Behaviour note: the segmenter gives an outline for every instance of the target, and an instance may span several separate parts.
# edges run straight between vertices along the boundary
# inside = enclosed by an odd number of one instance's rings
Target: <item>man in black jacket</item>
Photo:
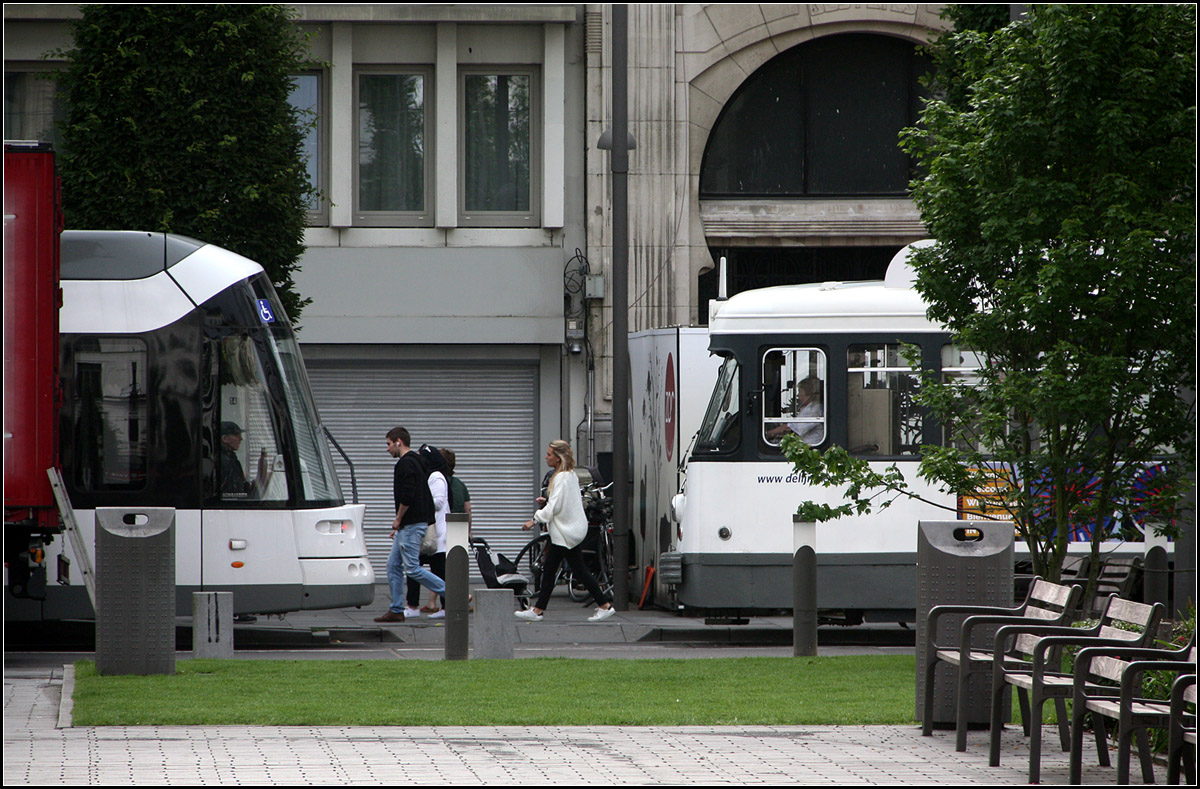
[[[398,623],[404,621],[406,577],[410,577],[440,596],[445,590],[444,582],[431,572],[420,565],[420,546],[428,525],[434,520],[435,512],[426,472],[418,454],[411,449],[411,436],[404,427],[396,427],[387,433],[387,452],[398,460],[394,469],[394,497],[396,512],[392,525],[391,535],[393,542],[387,565],[387,570],[391,602],[388,612],[374,620],[383,623]]]

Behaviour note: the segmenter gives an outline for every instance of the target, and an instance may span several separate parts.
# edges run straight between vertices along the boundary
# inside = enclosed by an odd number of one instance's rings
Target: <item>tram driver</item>
[[[822,398],[823,387],[821,379],[813,375],[801,380],[796,387],[794,400],[789,415],[795,419],[812,419],[817,421],[795,421],[780,423],[765,430],[765,437],[776,444],[785,434],[794,433],[809,445],[819,445],[824,439],[824,414]]]
[[[249,497],[263,490],[269,481],[271,471],[264,458],[260,459],[257,478],[254,483],[247,480],[243,467],[237,453],[243,443],[243,432],[240,426],[232,421],[222,421],[221,426],[221,495],[228,497]]]

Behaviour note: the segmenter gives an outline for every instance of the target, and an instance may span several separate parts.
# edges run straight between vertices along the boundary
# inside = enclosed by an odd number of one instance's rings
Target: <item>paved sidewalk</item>
[[[60,724],[64,669],[12,668],[6,670],[4,689],[4,785],[384,785],[602,785],[606,784],[803,785],[1025,784],[1028,750],[1018,726],[1005,729],[1002,766],[987,767],[986,733],[972,733],[968,752],[955,754],[952,731],[923,739],[917,726],[587,727],[331,727],[227,726],[69,727],[69,709]],[[1066,783],[1068,761],[1048,739],[1042,774],[1044,784]],[[1096,767],[1093,752],[1085,758],[1085,784],[1115,784],[1114,770]]]
[[[987,767],[987,732],[972,732],[967,753],[955,753],[952,730],[921,738],[919,726],[583,727],[169,727],[72,727],[70,723],[70,672],[62,665],[92,654],[5,654],[3,785],[422,785],[791,784],[910,785],[1025,784],[1029,750],[1018,726],[1005,729],[1002,766]],[[784,617],[756,618],[745,624],[687,619],[668,612],[630,610],[598,624],[585,622],[590,610],[556,596],[543,622],[516,624],[516,657],[556,656],[602,658],[791,655],[791,619]],[[236,627],[237,658],[283,658],[329,660],[442,660],[444,655],[444,621],[423,619],[401,625],[378,625],[372,619],[386,609],[386,591],[365,608],[299,613]],[[821,628],[820,655],[913,652],[911,637],[894,624],[865,633],[855,627],[857,644],[846,646],[846,628]],[[1045,728],[1043,783],[1066,783],[1068,758],[1058,750],[1055,728]],[[1094,750],[1085,754],[1085,783],[1115,785],[1115,769],[1096,767]]]

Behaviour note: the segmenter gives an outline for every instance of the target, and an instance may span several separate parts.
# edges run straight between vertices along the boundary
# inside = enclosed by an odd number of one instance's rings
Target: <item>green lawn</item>
[[[754,658],[611,660],[549,658],[496,661],[330,661],[180,660],[175,676],[99,676],[92,661],[76,663],[74,725],[446,725],[760,725],[913,724],[915,660],[912,655],[797,658]]]

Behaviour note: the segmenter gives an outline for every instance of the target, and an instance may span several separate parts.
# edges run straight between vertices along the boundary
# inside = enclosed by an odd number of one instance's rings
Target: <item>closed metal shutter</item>
[[[391,547],[390,526],[395,514],[392,483],[395,460],[386,453],[386,432],[399,425],[411,431],[414,448],[426,443],[455,450],[457,460],[455,475],[467,485],[471,495],[474,535],[486,538],[494,553],[500,552],[513,559],[531,536],[519,527],[531,517],[540,480],[536,469],[544,454],[537,445],[538,367],[528,363],[477,363],[377,362],[318,360],[306,363],[321,420],[354,464],[359,502],[366,505],[364,529],[369,555],[380,583],[386,583],[386,562]],[[352,498],[349,468],[334,450],[335,467],[347,502]],[[472,559],[472,576],[478,572]]]

